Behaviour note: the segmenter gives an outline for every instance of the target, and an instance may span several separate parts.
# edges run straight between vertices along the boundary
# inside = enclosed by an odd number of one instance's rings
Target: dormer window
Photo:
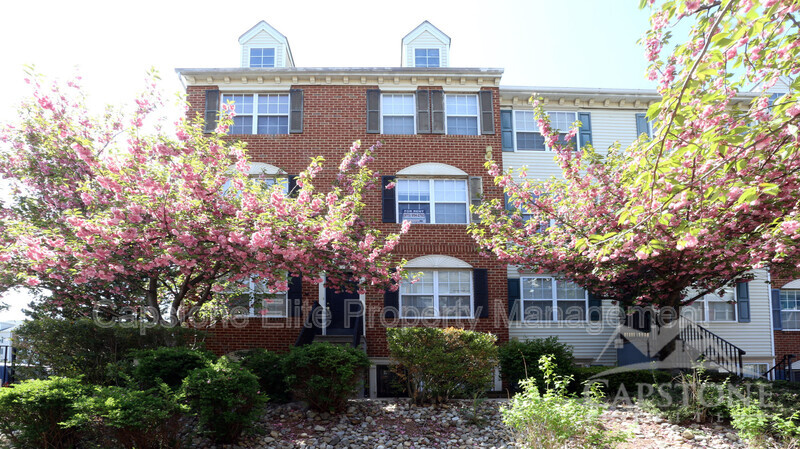
[[[250,48],[250,68],[271,68],[275,67],[275,48]]]
[[[415,50],[415,67],[440,67],[439,49],[435,48],[419,48]]]

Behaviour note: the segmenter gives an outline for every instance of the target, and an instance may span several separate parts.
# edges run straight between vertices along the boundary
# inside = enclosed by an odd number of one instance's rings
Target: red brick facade
[[[794,361],[797,361],[800,356],[800,330],[774,330],[775,359],[777,363],[782,360],[785,355],[792,354],[796,356]],[[796,279],[800,278],[800,272],[795,276],[787,275],[777,276],[772,278],[772,289],[779,289],[788,283]]]
[[[420,163],[442,163],[456,167],[469,175],[482,177],[484,199],[502,198],[502,190],[493,184],[484,167],[487,147],[492,146],[494,159],[502,166],[502,160],[498,88],[482,87],[493,92],[494,135],[470,136],[422,134],[412,135],[394,135],[366,134],[366,90],[380,87],[365,85],[292,85],[292,89],[303,89],[303,132],[296,134],[234,136],[246,141],[252,161],[272,164],[292,175],[304,170],[312,157],[323,156],[326,160],[325,167],[317,183],[321,186],[334,179],[340,159],[353,141],[360,139],[364,145],[371,145],[380,139],[384,145],[376,153],[371,167],[384,175],[392,175],[403,168]],[[500,342],[508,341],[506,266],[496,260],[479,256],[475,242],[466,234],[466,225],[414,224],[409,234],[403,236],[396,252],[397,258],[409,259],[430,254],[441,254],[461,259],[474,267],[488,269],[489,318],[470,320],[438,320],[438,325],[466,327],[497,334]],[[295,317],[283,319],[252,318],[244,328],[220,324],[215,326],[208,342],[209,348],[218,353],[253,347],[261,347],[278,351],[288,350],[298,337],[304,318]],[[383,357],[388,356],[385,339],[385,327],[404,323],[383,319],[384,292],[370,288],[366,295],[366,340],[369,357]],[[397,231],[401,225],[381,222],[381,192],[377,189],[368,192],[365,218],[384,232]],[[204,110],[206,89],[225,89],[214,86],[192,86],[188,88],[189,114],[193,117]],[[306,312],[318,298],[318,286],[310,282],[303,282],[303,305]],[[427,85],[424,89],[436,89]]]

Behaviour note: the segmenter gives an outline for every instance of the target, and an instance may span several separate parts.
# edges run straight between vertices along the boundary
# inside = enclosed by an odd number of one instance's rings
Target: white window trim
[[[253,118],[252,123],[251,134],[231,134],[234,135],[286,135],[290,134],[289,129],[291,125],[291,120],[292,116],[291,111],[291,98],[288,92],[263,92],[262,94],[247,92],[220,92],[220,104],[224,104],[224,95],[249,95],[253,97],[253,112],[250,114],[241,114],[237,113],[237,116],[248,116]],[[272,113],[266,113],[262,114],[258,113],[258,95],[285,95],[288,99],[288,111],[286,114]],[[258,134],[258,117],[265,116],[275,117],[286,116],[287,118],[287,134]]]
[[[433,224],[456,225],[466,225],[470,224],[470,196],[468,179],[458,178],[407,178],[398,178],[397,181],[403,180],[428,181],[429,185],[430,198],[429,201],[403,201],[403,203],[426,203],[430,204],[430,212],[431,222],[427,223],[417,223],[420,224]],[[440,180],[463,181],[466,187],[467,198],[464,202],[456,201],[440,201],[441,204],[466,204],[466,215],[464,223],[436,223],[435,218],[436,206],[434,181]],[[402,217],[400,213],[400,206],[399,193],[395,202],[397,222],[402,223]]]
[[[798,308],[792,309],[784,309],[779,297],[780,305],[780,313],[787,312],[793,312],[800,313],[800,298],[798,298]],[[789,331],[796,331],[800,330],[800,327],[797,328],[793,327],[789,328],[785,326],[782,326],[782,330]],[[781,291],[794,291],[799,289],[794,288],[786,289],[782,287]],[[798,296],[800,296],[800,291],[798,291]],[[781,321],[783,321],[782,317],[781,315]]]
[[[737,294],[735,287],[725,287],[728,288],[732,288],[733,294],[733,302],[732,304],[734,312],[734,320],[709,320],[709,309],[708,305],[709,301],[709,294],[705,294],[702,298],[697,299],[693,304],[699,302],[697,301],[702,301],[704,306],[703,308],[704,312],[703,320],[699,320],[696,322],[707,323],[724,323],[722,324],[738,323],[738,317]],[[710,302],[718,302],[727,303],[728,301],[713,299],[711,299]]]
[[[412,99],[412,113],[411,115],[413,123],[414,131],[412,134],[386,134],[389,135],[396,135],[400,136],[407,135],[417,135],[417,116],[416,97],[416,93],[404,92],[381,92],[380,103],[380,134],[385,134],[384,129],[384,116],[397,117],[407,117],[410,115],[404,114],[403,115],[397,114],[387,114],[385,106],[384,101],[386,95],[399,96],[410,96]]]
[[[524,112],[533,113],[533,110],[512,109],[512,122],[513,150],[514,152],[529,153],[545,153],[554,151],[545,142],[545,150],[519,150],[517,143],[517,131],[516,126],[517,114]],[[548,114],[553,113],[572,113],[574,117],[573,121],[570,123],[574,123],[578,118],[578,110],[570,111],[548,110],[544,112]],[[582,144],[580,138],[580,131],[575,136],[577,148],[580,148]],[[523,132],[531,132],[529,131],[520,131]],[[567,133],[570,130],[566,130]]]
[[[540,323],[589,322],[588,290],[584,289],[584,320],[574,320],[570,319],[562,320],[558,320],[557,293],[557,283],[561,281],[553,277],[545,276],[522,276],[520,279],[520,313],[521,321],[531,323]],[[525,299],[523,294],[524,286],[524,282],[528,279],[547,279],[551,280],[552,297],[551,301],[552,311],[552,320],[529,320],[525,318],[525,302],[535,301],[542,302],[547,299]],[[580,301],[573,299],[564,299],[560,301]]]
[[[275,46],[249,46],[247,52],[248,64],[248,68],[274,68],[278,67],[278,48]],[[273,67],[266,67],[262,66],[258,67],[253,67],[252,62],[251,55],[251,51],[254,49],[273,49]]]
[[[242,295],[249,295],[250,298],[249,303],[249,307],[248,314],[244,317],[253,318],[287,318],[289,305],[288,302],[288,291],[278,292],[273,293],[273,295],[282,296],[284,303],[284,314],[280,315],[275,315],[255,313],[255,284],[252,277],[248,281],[248,289],[240,293]],[[279,300],[281,299],[277,298],[275,299]],[[234,293],[225,293],[230,294]]]
[[[445,121],[444,126],[446,135],[454,135],[477,136],[481,136],[481,110],[480,99],[477,94],[453,93],[444,93],[444,111]],[[470,96],[476,98],[476,112],[474,115],[470,114],[453,114],[452,117],[475,117],[477,126],[476,130],[476,134],[450,134],[448,131],[449,124],[448,123],[450,115],[447,112],[447,96]]]
[[[442,268],[436,269],[416,268],[415,271],[432,271],[434,276],[433,289],[433,304],[434,316],[407,316],[403,314],[403,286],[400,287],[398,298],[399,314],[400,318],[411,319],[473,319],[475,314],[474,297],[474,278],[472,269],[456,269]],[[439,306],[439,286],[438,277],[440,271],[460,271],[469,273],[470,293],[469,292],[470,312],[470,316],[441,316]],[[443,295],[446,296],[465,296],[463,295]],[[409,295],[412,296],[425,296],[423,295]]]

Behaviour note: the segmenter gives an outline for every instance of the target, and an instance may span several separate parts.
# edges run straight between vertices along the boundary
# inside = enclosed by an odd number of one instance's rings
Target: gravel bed
[[[343,449],[348,448],[380,449],[467,448],[518,448],[510,431],[502,424],[499,407],[508,401],[502,400],[488,400],[479,405],[476,421],[471,401],[456,401],[441,407],[415,407],[406,400],[352,400],[344,415],[317,414],[297,403],[268,406],[264,415],[251,435],[246,437],[237,445],[215,446],[205,439],[197,436],[190,438],[189,446],[196,449],[301,448]],[[634,406],[611,407],[603,413],[603,424],[607,429],[625,432],[630,438],[619,445],[619,449],[693,448],[748,448],[729,426],[718,423],[682,426],[670,424],[659,417],[651,415]]]

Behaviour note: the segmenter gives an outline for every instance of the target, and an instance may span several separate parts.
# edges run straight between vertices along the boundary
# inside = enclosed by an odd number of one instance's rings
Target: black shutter
[[[287,294],[288,302],[288,316],[302,316],[302,279],[301,275],[296,277],[291,277]]]
[[[488,282],[488,269],[473,269],[473,276],[474,297],[475,313],[475,318],[489,318],[489,305]]]
[[[289,133],[303,133],[303,89],[290,89],[290,120]]]
[[[502,151],[514,151],[513,140],[513,133],[512,110],[500,110],[501,122],[501,129],[502,147]]]
[[[600,321],[602,318],[602,299],[599,297],[589,292],[588,297],[589,317],[590,321]]]
[[[483,197],[482,182],[482,177],[469,177],[469,184],[470,204],[472,208],[476,209],[480,206]],[[471,215],[471,220],[474,224],[480,222],[480,217],[475,211]]]
[[[589,112],[578,112],[578,118],[581,123],[581,126],[579,131],[580,141],[580,146],[582,147],[586,145],[592,145],[591,117]]]
[[[738,311],[738,322],[751,322],[750,309],[749,283],[745,282],[741,282],[736,285],[736,292]]]
[[[772,289],[771,292],[772,316],[773,320],[773,330],[782,330],[781,310],[780,299],[780,289]]]
[[[444,93],[440,90],[431,90],[430,93],[431,104],[432,126],[431,132],[434,134],[445,134],[445,122],[444,99]]]
[[[208,133],[213,132],[217,126],[217,119],[219,107],[220,95],[220,91],[215,89],[205,91],[205,110],[204,114],[205,126],[204,132]]]
[[[508,313],[510,321],[522,321],[521,300],[521,279],[507,279],[508,289]]]
[[[392,291],[386,290],[384,294],[384,317],[393,319],[398,318],[399,308],[399,290]]]
[[[380,118],[381,120],[380,111],[380,101],[381,97],[380,90],[374,89],[370,89],[366,91],[367,97],[367,118],[366,133],[380,133]]]
[[[396,187],[392,189],[387,189],[386,186],[395,180],[393,176],[382,176],[382,222],[387,223],[397,223],[396,212],[396,204],[395,197]]]
[[[427,134],[431,132],[430,105],[429,94],[429,90],[419,90],[416,92],[417,114],[417,134]]]
[[[297,185],[297,176],[295,175],[289,175],[288,180],[288,185],[287,187],[288,193],[290,197],[297,197],[298,193],[299,193],[299,189]]]
[[[636,127],[637,137],[645,133],[648,137],[652,137],[646,116],[646,114],[642,113],[638,113],[635,115],[636,119]]]
[[[480,98],[481,120],[481,134],[495,134],[493,115],[493,92],[488,90],[483,90],[479,92]]]

